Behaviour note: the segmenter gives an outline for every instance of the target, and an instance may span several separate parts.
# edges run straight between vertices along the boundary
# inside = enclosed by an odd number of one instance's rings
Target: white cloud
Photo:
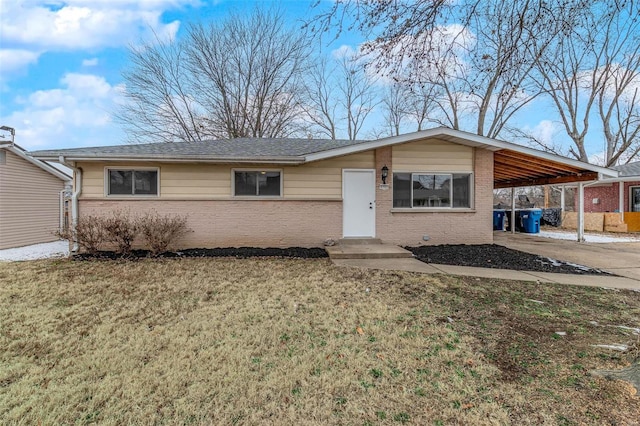
[[[70,0],[63,2],[54,2],[42,0],[31,1],[3,2],[0,23],[2,30],[2,43],[5,48],[23,53],[12,59],[11,64],[13,71],[37,60],[39,53],[50,51],[67,51],[124,46],[141,38],[148,38],[154,33],[162,38],[175,36],[179,28],[180,22],[162,23],[162,15],[166,10],[180,7],[186,4],[195,4],[197,0],[149,0],[145,1],[123,0],[111,1],[89,0]]]
[[[538,140],[547,146],[553,146],[554,142],[557,138],[558,133],[562,131],[561,127],[558,123],[548,120],[542,120],[534,127],[530,129],[530,134]]]
[[[0,121],[16,129],[16,142],[28,150],[88,145],[108,145],[122,141],[122,135],[112,122],[110,114],[121,96],[121,87],[111,85],[102,77],[90,74],[68,73],[60,81],[61,88],[35,91],[26,98],[15,100],[20,106],[6,117],[0,117]],[[83,135],[81,140],[78,135]]]
[[[85,67],[92,67],[97,66],[99,61],[98,58],[92,58],[90,59],[86,59],[82,61],[82,66]]]
[[[355,57],[358,53],[354,48],[348,45],[341,45],[340,47],[332,51],[331,54],[334,59],[350,59]]]
[[[40,54],[39,52],[22,49],[0,49],[0,80],[6,78],[13,73],[21,71],[31,64],[36,63]]]

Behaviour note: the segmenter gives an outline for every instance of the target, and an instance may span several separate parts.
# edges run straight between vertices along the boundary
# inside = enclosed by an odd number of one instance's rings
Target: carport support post
[[[620,181],[619,183],[618,181],[619,189],[619,211],[621,216],[621,220],[625,221],[624,220],[624,213],[625,209],[624,198],[624,182]]]
[[[560,199],[561,215],[565,210],[565,185],[561,186],[561,201]]]
[[[577,242],[584,242],[584,182],[578,182],[578,197],[577,232]]]
[[[513,186],[511,189],[511,216],[509,220],[510,220],[511,233],[515,233],[516,232],[515,219],[516,214],[515,211],[515,189]]]

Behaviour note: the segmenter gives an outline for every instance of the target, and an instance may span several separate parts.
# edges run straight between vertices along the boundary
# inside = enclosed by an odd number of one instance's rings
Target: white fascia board
[[[71,181],[71,177],[56,168],[49,165],[43,161],[32,157],[26,154],[24,150],[18,146],[14,144],[7,146],[0,146],[0,148],[6,149],[28,162],[36,166],[60,179],[66,182]]]
[[[640,182],[640,176],[626,176],[625,177],[609,178],[605,178],[598,181],[601,183],[607,183],[628,182]]]
[[[486,149],[491,151],[510,150],[567,165],[600,173],[607,176],[618,177],[618,172],[614,170],[571,159],[542,151],[508,142],[494,139],[444,127],[439,127],[408,134],[386,138],[361,144],[326,151],[306,156],[305,162],[315,161],[369,150],[424,139],[446,136],[457,139],[454,143],[474,147]]]
[[[217,163],[221,164],[238,163],[265,164],[287,164],[296,165],[304,163],[302,157],[261,158],[260,159],[247,157],[246,158],[236,157],[231,158],[227,157],[207,158],[185,158],[162,156],[164,157],[152,157],[146,156],[142,157],[128,156],[73,156],[41,156],[36,155],[34,158],[45,161],[60,162],[60,157],[66,162],[76,162],[80,161],[87,162],[99,161],[118,162],[160,162],[183,163]]]

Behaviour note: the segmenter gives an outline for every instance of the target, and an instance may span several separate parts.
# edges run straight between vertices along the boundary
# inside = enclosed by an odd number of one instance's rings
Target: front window
[[[630,211],[633,212],[640,212],[640,186],[638,187],[631,187],[630,190],[631,191],[630,196]]]
[[[281,196],[281,171],[234,171],[234,196]]]
[[[393,173],[393,206],[397,208],[471,208],[471,174],[439,173]]]
[[[153,170],[115,169],[108,169],[108,195],[126,195],[130,196],[137,195],[149,195],[158,196],[158,169]]]

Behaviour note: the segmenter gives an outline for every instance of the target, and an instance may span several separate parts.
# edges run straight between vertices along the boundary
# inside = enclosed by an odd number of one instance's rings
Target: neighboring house
[[[585,201],[585,212],[590,213],[621,212],[623,221],[627,224],[626,230],[633,232],[640,232],[640,161],[610,168],[619,171],[619,177],[606,179],[594,185],[586,187],[584,191]]]
[[[370,141],[291,139],[242,139],[82,148],[32,152],[33,156],[42,160],[59,161],[73,168],[75,173],[74,212],[79,217],[105,214],[114,209],[125,209],[135,213],[154,210],[161,214],[187,214],[189,226],[193,231],[180,242],[183,247],[269,246],[321,246],[324,240],[357,237],[377,237],[387,242],[404,245],[460,243],[473,244],[493,242],[492,211],[494,187],[504,187],[562,183],[597,179],[602,174],[616,176],[616,172],[521,146],[446,128],[437,128],[409,134]]]
[[[14,143],[0,142],[0,249],[10,248],[53,241],[59,239],[54,233],[60,229],[64,205],[62,197],[66,184],[70,184],[71,178],[59,170],[50,165],[26,155],[24,150]]]

